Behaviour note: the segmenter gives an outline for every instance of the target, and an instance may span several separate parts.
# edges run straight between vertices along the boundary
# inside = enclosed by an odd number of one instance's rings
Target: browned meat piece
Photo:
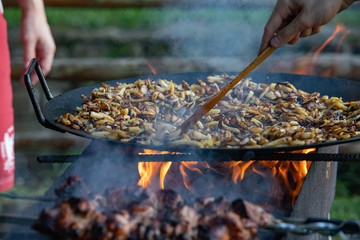
[[[234,201],[233,201],[231,205],[231,207],[232,211],[236,213],[238,215],[243,218],[249,218],[245,204],[243,200],[242,199],[238,199]]]
[[[88,188],[83,182],[81,178],[77,176],[70,176],[58,187],[60,188],[55,189],[55,193],[58,197],[60,199],[64,199],[72,197],[86,197],[90,194],[90,190]]]
[[[83,198],[70,198],[70,199],[59,202],[56,208],[42,211],[38,221],[34,227],[41,232],[50,233],[60,239],[83,239],[91,229],[94,221],[94,219],[99,219],[98,215],[102,214],[96,210],[96,204],[91,200]]]
[[[247,201],[244,201],[246,209],[248,215],[250,220],[259,225],[269,225],[273,223],[274,217],[259,206],[254,204]]]
[[[103,234],[102,239],[120,239],[118,240],[126,239],[129,235],[130,231],[132,227],[130,219],[130,216],[125,212],[122,214],[114,214],[111,216],[107,217],[105,224],[105,230],[104,228],[102,232]]]
[[[158,204],[157,208],[161,209],[166,208],[170,209],[174,209],[182,204],[183,204],[183,200],[179,194],[172,190],[161,190],[156,193],[157,206]]]
[[[119,187],[108,189],[106,190],[104,195],[107,200],[108,206],[115,210],[128,209],[129,209],[130,205],[138,205],[142,203],[146,204],[146,202],[150,201],[151,196],[150,194],[146,189],[139,186],[134,186],[130,187]],[[134,209],[136,212],[136,207]]]
[[[219,213],[220,214],[225,212],[229,210],[230,203],[223,197],[219,197],[211,201],[210,201],[204,205],[203,211],[201,211],[205,214],[215,214]]]
[[[109,239],[130,240],[156,240],[160,239],[173,240],[216,240],[220,239],[229,240],[251,240],[256,235],[259,225],[271,223],[272,216],[259,206],[242,200],[237,200],[231,203],[223,197],[198,199],[191,203],[187,202],[175,191],[167,189],[153,193],[139,186],[131,187],[117,187],[106,190],[104,196],[90,193],[85,197],[75,197],[59,200],[52,209],[42,211],[34,228],[57,239],[79,239],[85,240],[100,239],[105,240]],[[61,185],[61,189],[68,189],[67,184],[71,186],[81,184],[81,179],[71,178]]]
[[[233,213],[229,212],[224,215],[218,216],[213,217],[209,222],[210,229],[210,233],[213,233],[213,229],[218,229],[220,225],[226,227],[229,238],[229,239],[238,240],[242,240],[251,239],[252,235],[251,233],[246,230],[242,224],[239,216]]]

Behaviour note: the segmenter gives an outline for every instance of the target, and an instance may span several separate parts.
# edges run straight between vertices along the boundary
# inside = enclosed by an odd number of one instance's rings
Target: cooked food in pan
[[[90,96],[81,96],[84,102],[82,106],[77,107],[77,114],[65,113],[57,120],[63,124],[94,136],[122,142],[131,142],[150,145],[185,146],[192,146],[202,148],[250,148],[273,147],[304,145],[347,139],[360,135],[360,101],[344,102],[338,97],[322,96],[317,92],[309,93],[296,88],[288,82],[281,82],[269,84],[255,83],[249,78],[243,80],[226,95],[221,101],[186,133],[174,137],[173,133],[199,106],[203,104],[235,77],[223,74],[210,76],[203,80],[199,79],[197,84],[188,84],[185,80],[179,85],[170,80],[162,79],[154,79],[138,80],[133,83],[119,83],[115,86],[104,84],[100,87],[93,90]]]
[[[239,199],[232,202],[227,201],[224,197],[198,199],[191,202],[185,201],[179,194],[172,190],[161,190],[153,192],[138,186],[130,187],[117,187],[106,190],[102,195],[84,191],[81,179],[72,176],[62,188],[66,190],[64,196],[62,190],[57,191],[59,200],[53,208],[42,211],[34,228],[39,231],[52,236],[56,239],[135,239],[139,240],[152,239],[224,239],[243,240],[254,239],[259,227],[273,224],[273,216],[258,205]],[[77,192],[76,197],[69,196],[71,188]]]

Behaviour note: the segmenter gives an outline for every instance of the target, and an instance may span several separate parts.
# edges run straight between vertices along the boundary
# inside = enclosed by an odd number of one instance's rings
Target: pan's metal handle
[[[274,224],[260,227],[263,229],[281,233],[290,233],[300,235],[306,235],[316,233],[327,236],[332,236],[344,234],[350,235],[359,236],[360,232],[360,222],[357,220],[340,220],[334,219],[312,218],[303,219],[301,218],[284,218],[275,220]]]
[[[341,220],[334,219],[330,219],[312,218],[308,218],[305,223],[313,223],[320,222],[333,224],[337,226],[338,226],[337,231],[340,231],[346,234],[360,234],[360,223],[359,221],[350,219],[345,221]],[[338,233],[335,230],[334,235]]]
[[[37,59],[35,57],[31,62],[24,76],[24,82],[33,106],[36,116],[38,120],[44,127],[52,129],[57,131],[64,132],[66,132],[65,131],[59,128],[58,128],[48,121],[44,116],[38,100],[35,93],[33,86],[31,82],[31,75],[33,74],[34,68],[35,70],[47,100],[49,101],[54,98],[53,97],[49,89],[47,84],[43,73],[39,63]]]

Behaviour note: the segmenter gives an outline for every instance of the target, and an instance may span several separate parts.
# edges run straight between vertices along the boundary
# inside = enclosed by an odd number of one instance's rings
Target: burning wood
[[[198,199],[192,202],[185,201],[179,194],[172,190],[163,190],[152,192],[139,186],[133,187],[119,187],[106,190],[103,195],[91,193],[85,196],[77,197],[68,197],[68,191],[62,192],[72,180],[66,182],[57,192],[59,199],[54,208],[42,211],[35,227],[38,231],[48,234],[58,239],[190,239],[237,239],[241,240],[254,239],[259,226],[271,225],[274,217],[259,206],[239,199],[229,203],[224,197],[212,198]],[[71,188],[80,185],[72,184]],[[64,192],[66,197],[62,196]]]
[[[78,130],[82,130],[94,136],[122,142],[133,142],[150,145],[164,145],[165,138],[167,146],[192,146],[202,148],[232,148],[236,147],[247,148],[272,147],[302,145],[346,139],[360,135],[360,124],[359,120],[360,102],[343,102],[341,98],[336,97],[322,96],[318,93],[308,93],[298,89],[288,82],[283,82],[268,84],[254,82],[249,78],[243,80],[222,99],[204,118],[191,128],[189,132],[174,139],[169,139],[169,135],[193,113],[197,107],[203,104],[224,85],[234,77],[223,74],[208,77],[203,81],[198,79],[198,84],[189,85],[185,80],[180,85],[164,79],[154,79],[139,80],[133,83],[117,83],[116,87],[105,84],[93,90],[90,96],[82,96],[84,104],[76,109],[78,113],[74,115],[66,113],[60,117],[59,122]]]

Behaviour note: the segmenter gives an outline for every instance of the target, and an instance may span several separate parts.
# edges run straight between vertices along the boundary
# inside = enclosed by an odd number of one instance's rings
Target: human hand
[[[259,50],[259,54],[265,50],[270,45],[274,47],[281,47],[287,44],[296,44],[300,37],[306,37],[317,33],[321,31],[322,26],[332,20],[336,15],[338,13],[350,6],[355,0],[278,0],[272,13],[264,29],[262,40]]]
[[[26,69],[33,58],[37,58],[43,71],[44,75],[47,75],[51,69],[56,48],[55,44],[49,25],[48,25],[45,13],[44,5],[42,0],[18,0],[22,12],[21,23],[21,38],[23,45],[24,49],[23,54],[23,73],[25,73]],[[32,77],[32,84],[34,84],[38,81],[38,77]]]

